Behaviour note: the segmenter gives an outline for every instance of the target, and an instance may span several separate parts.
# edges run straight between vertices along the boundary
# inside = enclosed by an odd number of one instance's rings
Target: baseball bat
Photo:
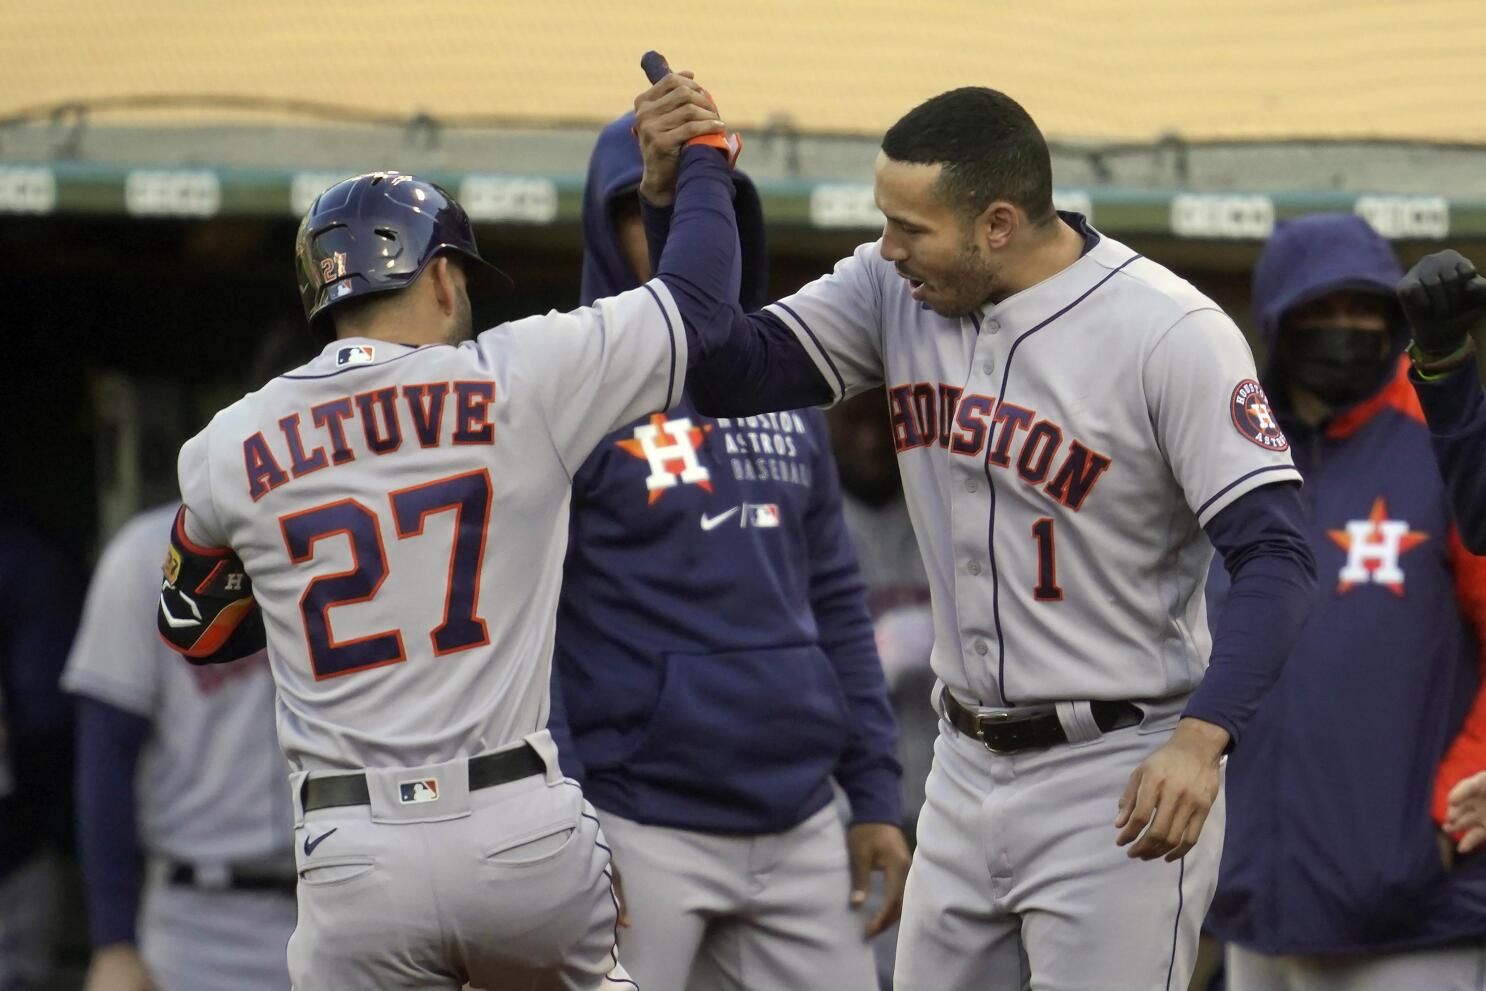
[[[652,86],[660,81],[672,71],[663,55],[651,49],[643,55],[640,64]]]
[[[699,144],[715,147],[727,155],[730,167],[735,163],[741,148],[741,140],[735,133],[730,139],[722,135],[712,134],[699,136],[691,139],[687,144]],[[655,50],[650,50],[643,55],[640,64],[651,84],[655,85],[671,73],[671,69],[665,57]]]

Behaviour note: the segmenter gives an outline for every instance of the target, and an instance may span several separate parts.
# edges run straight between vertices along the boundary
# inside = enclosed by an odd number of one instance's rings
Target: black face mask
[[[1337,408],[1348,406],[1366,397],[1378,388],[1391,362],[1390,334],[1347,328],[1329,328],[1287,332],[1279,340],[1281,358],[1290,381],[1310,391],[1330,407]]]

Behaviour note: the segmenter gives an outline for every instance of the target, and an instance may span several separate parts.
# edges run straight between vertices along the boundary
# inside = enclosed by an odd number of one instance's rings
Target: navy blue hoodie
[[[1400,361],[1391,366],[1372,396],[1315,429],[1293,415],[1276,346],[1285,312],[1337,289],[1354,289],[1392,299],[1400,268],[1388,244],[1357,216],[1320,215],[1279,223],[1259,262],[1254,280],[1254,310],[1271,355],[1263,379],[1305,479],[1304,497],[1319,580],[1309,620],[1226,769],[1228,820],[1218,889],[1208,917],[1208,928],[1224,939],[1267,954],[1370,952],[1445,944],[1486,936],[1486,856],[1471,854],[1446,871],[1437,846],[1443,795],[1462,774],[1462,727],[1478,689],[1479,631],[1486,630],[1486,561],[1467,554],[1451,526],[1445,491],[1432,460],[1430,440]],[[1395,311],[1394,351],[1403,349],[1408,331]]]
[[[586,796],[599,808],[642,823],[718,833],[761,833],[788,830],[831,802],[833,775],[850,797],[854,821],[901,822],[895,731],[860,576],[842,520],[839,483],[823,417],[817,409],[720,420],[698,414],[688,396],[674,410],[638,421],[606,437],[574,477],[569,547],[558,614],[551,725],[567,772],[583,781]],[[617,240],[615,202],[634,195],[643,167],[628,115],[603,130],[591,159],[584,200],[585,252],[581,295],[585,304],[639,284]],[[766,258],[762,211],[754,185],[741,173],[734,173],[742,264],[740,302],[750,310],[765,301]]]

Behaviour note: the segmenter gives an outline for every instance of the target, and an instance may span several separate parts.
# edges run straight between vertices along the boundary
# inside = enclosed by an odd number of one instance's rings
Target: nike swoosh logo
[[[700,524],[702,531],[709,531],[715,528],[738,512],[740,507],[736,506],[714,517],[710,517],[704,513],[701,518]]]
[[[304,853],[307,856],[311,855],[318,846],[322,842],[332,834],[337,831],[338,827],[334,827],[312,840],[307,834],[303,844]]]

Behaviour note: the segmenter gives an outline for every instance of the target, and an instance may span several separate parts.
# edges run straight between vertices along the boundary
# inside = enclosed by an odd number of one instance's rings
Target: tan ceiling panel
[[[658,47],[679,67],[694,68],[735,125],[749,127],[786,114],[803,130],[878,133],[925,96],[962,84],[994,85],[1024,102],[1051,136],[1145,141],[1172,132],[1191,138],[1377,137],[1486,142],[1486,0],[1235,0],[1228,2],[1057,0],[976,3],[969,0],[769,0],[650,3],[562,0],[317,3],[300,0],[6,0],[6,30],[0,33],[0,114],[65,101],[172,94],[319,102],[396,115],[427,114],[535,121],[601,121],[622,112],[644,84],[636,63],[645,48]],[[183,117],[233,119],[227,112],[192,110]]]

